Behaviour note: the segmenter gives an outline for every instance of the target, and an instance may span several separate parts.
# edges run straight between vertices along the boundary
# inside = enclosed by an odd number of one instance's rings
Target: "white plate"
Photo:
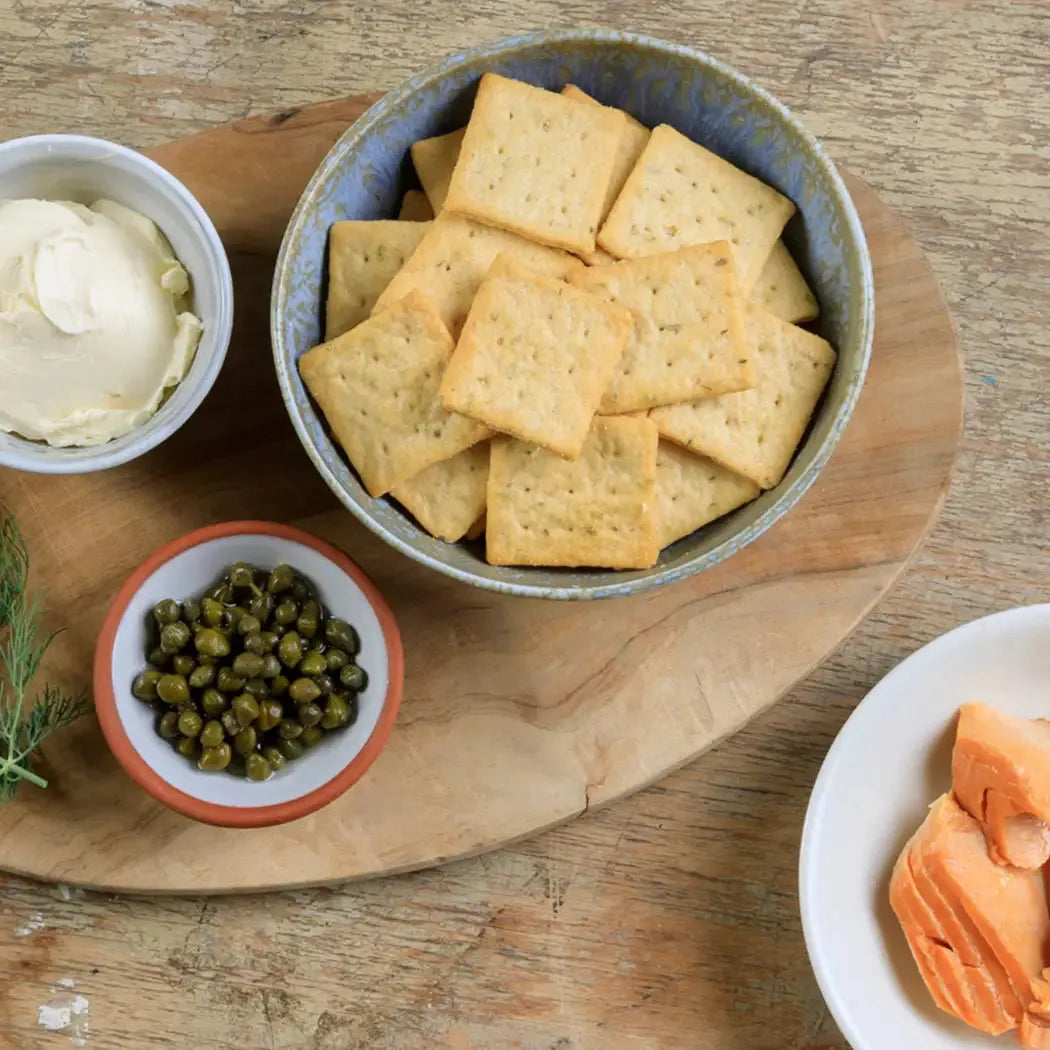
[[[965,625],[934,641],[907,658],[872,690],[849,718],[829,752],[814,786],[803,831],[800,864],[800,899],[804,934],[813,969],[830,1011],[854,1050],[957,1050],[961,1048],[998,1048],[1016,1045],[1013,1034],[996,1039],[972,1029],[936,1009],[926,991],[888,901],[888,883],[893,864],[907,840],[923,820],[927,805],[950,786],[950,758],[957,709],[963,702],[978,700],[1023,717],[1050,717],[1050,604],[1009,610]]]

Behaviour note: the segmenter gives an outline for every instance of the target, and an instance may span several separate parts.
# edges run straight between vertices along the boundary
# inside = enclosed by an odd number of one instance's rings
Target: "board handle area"
[[[146,151],[151,158],[179,176],[208,212],[229,252],[275,256],[292,210],[314,170],[340,135],[382,95],[368,94],[285,110],[273,115],[249,118]]]

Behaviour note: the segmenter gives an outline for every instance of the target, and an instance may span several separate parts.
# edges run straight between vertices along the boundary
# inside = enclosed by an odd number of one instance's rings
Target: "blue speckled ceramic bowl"
[[[798,501],[827,462],[855,407],[869,360],[874,322],[874,294],[870,261],[860,222],[842,181],[821,148],[784,106],[747,78],[696,50],[631,34],[597,30],[539,32],[462,52],[423,72],[378,102],[340,138],[309,182],[289,223],[278,259],[272,297],[271,328],[277,372],[292,421],[318,471],[349,510],[398,551],[459,580],[488,589],[534,597],[577,599],[637,594],[686,577],[726,559],[763,533]],[[806,437],[782,483],[749,505],[664,549],[655,567],[640,571],[589,571],[489,566],[478,543],[448,544],[430,537],[393,503],[370,497],[330,436],[298,375],[296,360],[322,338],[327,231],[336,220],[392,218],[412,177],[408,149],[415,140],[451,131],[467,122],[479,77],[489,70],[556,90],[570,81],[606,104],[624,108],[649,127],[665,122],[780,190],[799,207],[784,236],[821,303],[820,331],[840,352],[834,376]]]

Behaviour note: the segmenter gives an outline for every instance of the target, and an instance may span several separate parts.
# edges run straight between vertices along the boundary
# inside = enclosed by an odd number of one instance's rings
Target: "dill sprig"
[[[47,788],[47,781],[32,770],[32,753],[52,732],[74,721],[91,708],[86,691],[73,695],[46,684],[34,698],[29,695],[32,681],[48,648],[60,632],[44,633],[40,625],[44,611],[43,594],[30,597],[27,593],[29,556],[24,540],[13,516],[0,506],[0,804],[12,800],[21,781],[25,780],[41,788]]]

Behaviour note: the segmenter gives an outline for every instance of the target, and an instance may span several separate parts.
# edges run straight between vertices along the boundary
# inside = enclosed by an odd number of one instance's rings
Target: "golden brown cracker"
[[[492,444],[486,531],[487,558],[491,564],[606,567],[619,569],[648,568],[658,556],[654,486],[656,470],[657,432],[651,421],[642,417],[597,417],[578,458],[572,462],[544,449],[509,438],[495,438]]]
[[[379,496],[434,463],[447,459],[490,435],[488,430],[477,422],[447,412],[436,394],[454,344],[447,330],[424,298],[413,294],[342,335],[307,352],[299,361],[299,370],[305,384],[321,408],[332,431],[372,496]]]
[[[409,149],[417,175],[435,215],[442,211],[452,174],[459,156],[461,146],[466,128],[461,128],[447,134],[417,141]]]
[[[819,316],[819,307],[815,296],[783,241],[779,239],[763,268],[751,295],[752,300],[784,321],[797,324],[814,320]]]
[[[437,462],[392,488],[390,494],[402,504],[431,535],[453,543],[464,537],[480,519],[485,510],[489,464],[489,442],[480,442],[448,459]]]

